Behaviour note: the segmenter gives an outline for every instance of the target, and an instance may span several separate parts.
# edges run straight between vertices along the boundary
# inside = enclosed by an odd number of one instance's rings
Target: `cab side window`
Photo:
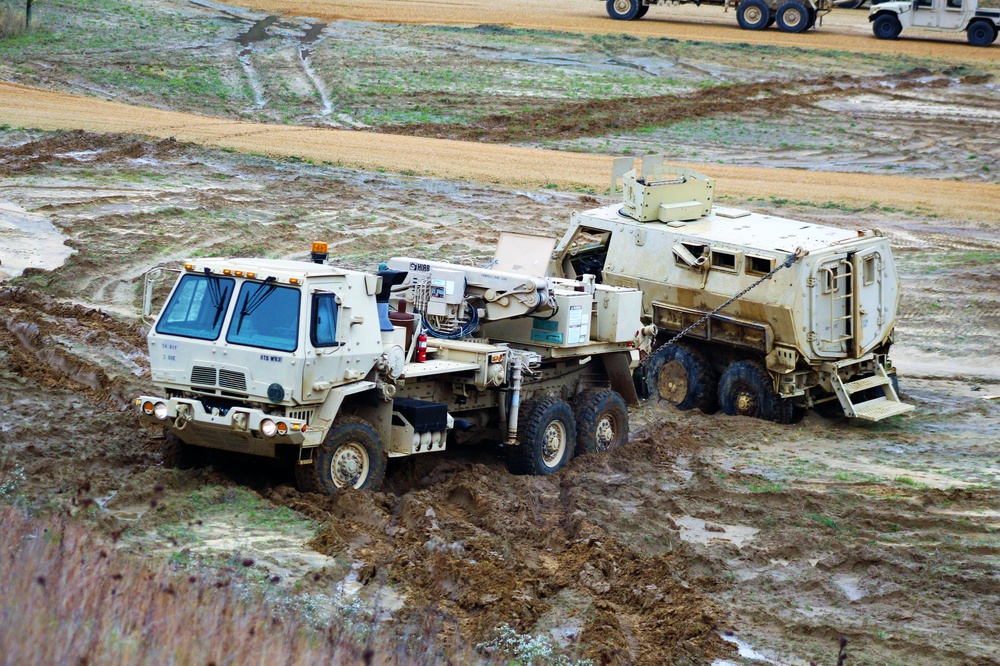
[[[961,9],[962,7],[963,0],[947,0],[946,7],[950,9]]]
[[[318,294],[313,296],[311,331],[311,340],[314,347],[327,347],[336,346],[340,344],[336,339],[336,329],[338,310],[335,294]]]

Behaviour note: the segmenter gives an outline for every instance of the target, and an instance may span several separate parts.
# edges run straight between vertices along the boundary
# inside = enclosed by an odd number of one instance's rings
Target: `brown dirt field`
[[[737,26],[734,12],[724,13],[720,6],[652,6],[644,19],[629,22],[613,21],[606,16],[604,3],[591,0],[551,0],[539,3],[526,0],[508,0],[492,3],[475,0],[455,0],[448,2],[430,2],[426,0],[399,0],[391,2],[364,0],[349,2],[342,0],[236,0],[232,4],[286,15],[315,17],[327,20],[346,20],[444,25],[494,24],[517,28],[612,34],[625,33],[639,37],[666,37],[674,39],[757,44],[819,49],[832,49],[868,53],[905,54],[966,61],[996,60],[996,48],[973,48],[964,43],[964,34],[935,33],[907,28],[899,41],[878,40],[872,35],[867,11],[835,10],[823,19],[823,26],[802,34],[790,34],[773,29],[762,31],[745,31]]]
[[[439,139],[378,134],[341,130],[248,123],[135,106],[0,82],[0,123],[48,130],[79,129],[102,133],[123,131],[275,156],[291,156],[361,168],[519,186],[553,185],[566,188],[581,187],[607,190],[610,166],[608,157]],[[997,185],[860,174],[836,174],[795,170],[693,164],[697,168],[718,179],[719,191],[734,196],[787,196],[793,190],[796,201],[837,202],[866,206],[875,201],[882,205],[906,209],[921,208],[936,214],[991,221],[996,217]]]

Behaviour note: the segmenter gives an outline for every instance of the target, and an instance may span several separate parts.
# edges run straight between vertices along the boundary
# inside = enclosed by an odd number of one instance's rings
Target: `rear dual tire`
[[[774,18],[766,3],[762,0],[743,0],[738,6],[736,11],[738,23],[742,29],[751,30],[760,30],[764,29],[773,23]]]
[[[794,421],[794,407],[791,401],[780,397],[775,390],[773,379],[763,364],[754,360],[744,360],[731,363],[719,379],[718,394],[720,407],[725,414],[734,416],[738,415],[753,417],[785,424]]]

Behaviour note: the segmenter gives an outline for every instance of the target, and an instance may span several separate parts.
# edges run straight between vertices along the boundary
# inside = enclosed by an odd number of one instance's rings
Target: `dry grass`
[[[6,7],[0,6],[0,39],[19,36],[23,35],[26,30],[24,16],[23,12],[19,12]]]
[[[359,630],[349,622],[335,622],[323,630],[270,603],[245,585],[236,584],[236,572],[198,576],[176,573],[166,565],[152,569],[115,552],[112,547],[70,520],[43,520],[28,518],[19,508],[0,511],[0,647],[0,664],[172,664],[176,665],[237,664],[428,664],[448,661],[427,645],[403,647],[389,635]],[[464,664],[471,655],[451,656]]]

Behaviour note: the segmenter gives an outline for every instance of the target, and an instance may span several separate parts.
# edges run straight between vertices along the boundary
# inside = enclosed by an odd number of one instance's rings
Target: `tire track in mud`
[[[917,90],[940,85],[937,81],[925,81],[928,70],[915,70],[904,74],[863,78],[850,75],[834,75],[818,78],[731,84],[702,89],[686,95],[667,95],[644,97],[640,100],[641,113],[637,113],[637,100],[633,98],[578,101],[551,101],[538,111],[515,114],[494,114],[473,123],[453,124],[427,123],[381,126],[378,132],[471,141],[511,143],[549,139],[561,140],[604,135],[646,127],[666,127],[676,122],[709,117],[733,115],[749,112],[777,113],[790,108],[812,105],[824,99],[846,97],[876,90],[900,89]]]
[[[569,189],[584,188],[605,192],[610,180],[610,157],[481,143],[330,129],[257,124],[135,106],[0,82],[0,122],[14,126],[51,130],[80,129],[101,133],[130,132],[279,157],[293,157],[330,162],[366,170],[384,169],[388,171],[521,187],[557,186]],[[977,219],[996,223],[997,185],[862,174],[830,173],[692,163],[691,167],[717,178],[720,194],[735,196],[792,196],[799,201],[852,203],[867,206],[874,202],[910,210],[919,207],[941,216]]]
[[[872,35],[867,11],[837,10],[823,18],[824,25],[800,34],[785,33],[775,29],[751,31],[739,29],[733,13],[723,12],[720,7],[672,7],[652,6],[645,19],[627,22],[611,20],[606,15],[604,3],[591,0],[550,0],[540,3],[529,0],[505,0],[501,3],[486,3],[476,0],[450,0],[445,3],[434,0],[280,0],[233,0],[231,4],[291,16],[307,16],[328,21],[344,20],[426,25],[471,26],[489,24],[525,29],[687,40],[865,53],[902,54],[919,58],[932,57],[964,62],[995,62],[997,47],[974,48],[965,43],[963,33],[936,33],[907,28],[901,40],[879,40]]]

